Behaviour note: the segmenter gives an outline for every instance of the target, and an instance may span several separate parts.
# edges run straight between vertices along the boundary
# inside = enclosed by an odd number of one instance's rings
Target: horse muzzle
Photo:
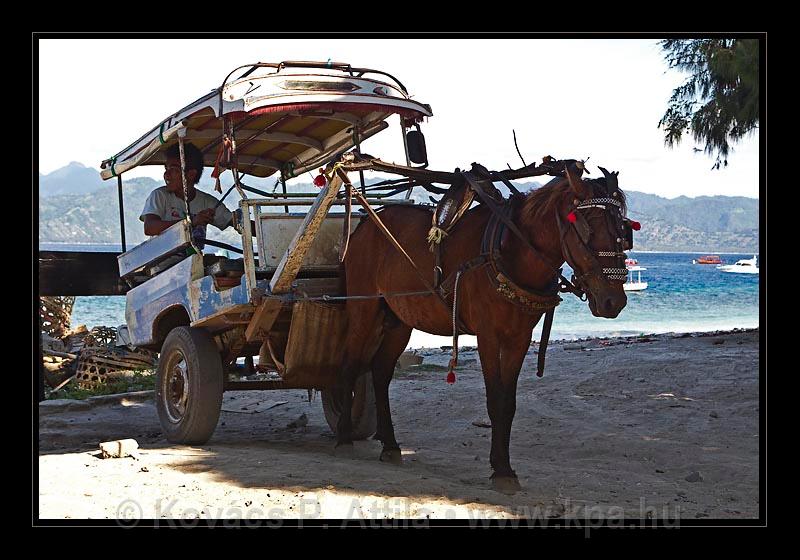
[[[590,310],[594,316],[599,317],[612,319],[617,317],[627,303],[627,297],[623,289],[620,284],[619,291],[613,290],[603,290],[595,291],[591,290],[587,291],[588,303]]]

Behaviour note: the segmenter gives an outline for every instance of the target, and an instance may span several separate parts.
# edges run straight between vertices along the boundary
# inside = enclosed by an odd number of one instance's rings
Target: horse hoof
[[[388,450],[383,450],[380,456],[380,461],[390,463],[396,465],[402,465],[402,454],[400,449],[390,449]]]
[[[355,457],[354,445],[351,441],[350,443],[340,443],[335,446],[334,451],[334,455],[339,458],[351,459]]]
[[[492,485],[492,489],[505,494],[512,495],[521,490],[522,488],[516,476],[497,476],[491,478]]]

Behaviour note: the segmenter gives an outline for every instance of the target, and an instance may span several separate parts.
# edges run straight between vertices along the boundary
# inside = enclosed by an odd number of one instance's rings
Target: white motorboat
[[[743,259],[736,261],[736,263],[732,265],[723,265],[717,266],[717,269],[724,272],[751,274],[758,274],[759,272],[756,255],[754,255],[752,259]]]
[[[628,265],[627,267],[628,273],[627,281],[623,285],[624,291],[640,291],[645,289],[648,287],[648,283],[641,280],[641,272],[648,269],[637,265]],[[636,280],[634,280],[634,272],[636,272]]]

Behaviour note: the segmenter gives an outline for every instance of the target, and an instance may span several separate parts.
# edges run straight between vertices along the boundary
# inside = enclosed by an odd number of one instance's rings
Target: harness
[[[480,267],[486,267],[489,281],[498,293],[526,314],[544,313],[545,317],[537,362],[537,377],[543,376],[547,348],[555,309],[563,299],[557,293],[571,292],[585,302],[587,279],[601,275],[611,281],[625,282],[627,270],[624,264],[625,254],[623,250],[632,248],[632,231],[628,220],[622,216],[622,204],[618,199],[609,197],[575,200],[568,216],[568,221],[578,233],[580,252],[584,252],[591,262],[590,269],[580,275],[574,265],[576,261],[565,240],[570,229],[556,212],[556,218],[560,234],[561,248],[567,261],[576,273],[569,282],[561,273],[562,269],[555,266],[534,247],[511,219],[513,208],[509,199],[503,199],[492,185],[492,194],[487,193],[482,185],[487,179],[480,180],[474,172],[477,166],[473,165],[473,172],[460,172],[466,183],[490,210],[491,214],[482,238],[481,255],[464,263],[443,282],[438,282],[441,272],[441,244],[429,238],[436,262],[434,275],[436,287],[444,300],[449,294],[449,284],[453,282],[453,354],[448,381],[455,381],[453,370],[457,366],[458,333],[469,333],[458,318],[458,284],[463,274]],[[543,292],[523,287],[514,282],[504,266],[501,251],[501,242],[508,229],[540,260],[554,272],[552,283]],[[615,251],[592,251],[588,245],[592,230],[582,211],[591,209],[611,210],[618,236]],[[595,257],[617,257],[621,266],[602,267]],[[613,182],[613,194],[616,195],[616,176],[603,170],[609,185]],[[464,213],[465,208],[463,203],[459,208],[458,217]],[[464,196],[464,200],[472,200],[472,196]],[[448,229],[456,222],[455,218]]]
[[[574,200],[565,225],[558,212],[556,217],[563,256],[575,272],[579,270],[565,239],[572,225],[578,237],[578,253],[592,264],[584,273],[573,274],[572,281],[567,280],[556,266],[537,250],[511,219],[512,203],[494,188],[492,181],[503,181],[513,194],[520,194],[508,179],[516,177],[550,174],[573,181],[574,168],[580,177],[584,164],[576,160],[556,160],[547,155],[540,166],[531,166],[509,173],[490,172],[484,167],[474,163],[470,172],[448,173],[405,167],[356,154],[348,154],[326,174],[329,178],[336,171],[348,187],[348,199],[351,188],[342,167],[346,166],[348,170],[375,169],[398,173],[414,178],[425,188],[441,194],[441,189],[432,189],[428,182],[449,182],[451,186],[434,212],[428,238],[434,257],[434,280],[432,286],[364,199],[352,188],[353,193],[382,232],[409,262],[428,290],[413,295],[432,294],[451,313],[453,329],[453,354],[447,379],[448,383],[454,382],[458,351],[457,337],[461,333],[471,334],[458,317],[458,285],[463,275],[478,268],[486,267],[489,280],[499,294],[527,314],[545,313],[545,317],[538,359],[537,377],[543,375],[545,358],[555,307],[562,301],[557,292],[571,292],[585,302],[587,279],[603,276],[612,282],[623,282],[628,272],[624,266],[625,250],[633,248],[632,229],[638,229],[638,224],[623,217],[621,201],[611,197]],[[484,231],[480,255],[462,264],[442,282],[441,243],[458,220],[468,209],[476,193],[492,213]],[[517,285],[505,270],[500,249],[507,228],[553,272],[553,280],[545,290],[537,291]],[[582,213],[592,209],[611,210],[617,234],[615,251],[593,251],[588,246],[592,230]],[[610,173],[600,167],[606,178],[606,187],[617,198],[617,173]],[[620,266],[602,267],[596,257],[616,257]],[[452,307],[447,302],[451,283],[453,296]],[[368,297],[386,297],[382,294]],[[461,185],[454,187],[460,178]]]

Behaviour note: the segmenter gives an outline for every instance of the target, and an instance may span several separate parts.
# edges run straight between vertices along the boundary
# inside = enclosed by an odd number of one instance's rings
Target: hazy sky
[[[597,164],[620,172],[620,187],[667,197],[713,195],[758,197],[758,132],[734,147],[727,170],[710,170],[715,160],[698,151],[690,137],[678,149],[667,149],[657,125],[673,89],[684,81],[685,75],[668,70],[656,40],[622,39],[391,39],[206,39],[140,40],[47,39],[39,41],[39,172],[48,173],[74,160],[98,169],[100,162],[128,145],[169,115],[220,85],[230,70],[245,63],[290,60],[329,60],[386,71],[401,80],[416,100],[432,105],[434,115],[423,126],[431,169],[451,170],[477,161],[492,169],[522,166],[513,144],[512,129],[516,130],[519,146],[528,164],[544,157],[589,159],[590,178],[598,175]],[[394,116],[390,128],[362,144],[362,150],[386,160],[404,162],[400,133]],[[163,168],[145,165],[127,176],[147,175],[160,178]]]

